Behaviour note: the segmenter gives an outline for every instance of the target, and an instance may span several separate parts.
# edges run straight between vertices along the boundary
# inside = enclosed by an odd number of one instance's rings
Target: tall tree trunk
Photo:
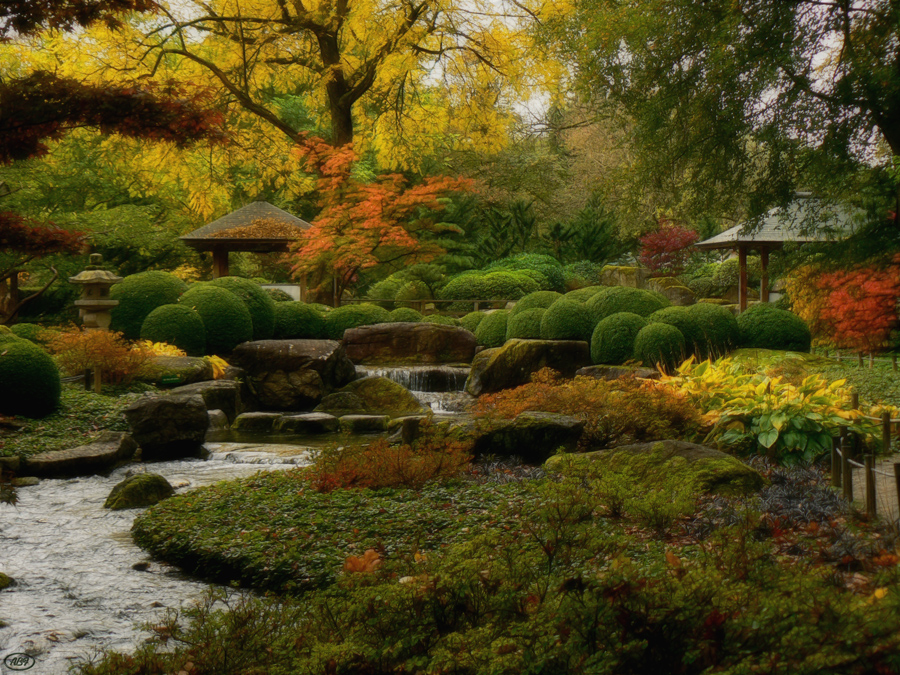
[[[352,143],[354,135],[352,112],[351,106],[340,100],[335,100],[332,98],[330,107],[331,111],[332,142],[335,147],[340,147]]]

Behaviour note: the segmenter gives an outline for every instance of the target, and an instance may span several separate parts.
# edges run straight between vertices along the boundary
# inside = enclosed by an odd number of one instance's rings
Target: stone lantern
[[[100,268],[102,260],[102,254],[90,254],[90,263],[88,267],[77,275],[69,278],[70,283],[82,285],[82,293],[80,298],[73,304],[80,309],[79,314],[85,330],[108,330],[111,321],[110,310],[119,304],[118,300],[110,299],[109,294],[111,286],[122,281],[122,278]]]

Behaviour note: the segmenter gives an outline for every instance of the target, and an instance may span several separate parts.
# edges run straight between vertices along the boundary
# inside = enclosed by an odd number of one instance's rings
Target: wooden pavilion
[[[289,252],[291,244],[295,242],[303,232],[311,227],[309,223],[265,201],[256,201],[216,220],[180,238],[184,243],[198,251],[211,251],[213,255],[213,274],[215,278],[229,275],[228,254],[232,251],[263,253],[278,252]],[[300,282],[302,300],[306,298],[306,285],[304,277]]]
[[[807,193],[798,193],[793,202],[786,208],[774,208],[763,217],[760,224],[752,223],[742,223],[704,241],[693,244],[700,250],[728,249],[737,250],[739,262],[739,311],[745,311],[748,305],[747,290],[748,284],[747,257],[749,250],[759,251],[761,262],[761,277],[760,298],[761,302],[769,302],[769,283],[768,268],[770,251],[782,248],[786,242],[801,243],[831,241],[842,238],[848,234],[861,219],[862,213],[845,207],[828,207]]]

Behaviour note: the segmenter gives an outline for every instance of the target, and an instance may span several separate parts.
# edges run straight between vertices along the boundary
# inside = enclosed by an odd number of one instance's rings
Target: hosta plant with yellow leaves
[[[831,449],[833,438],[839,435],[841,426],[865,436],[872,431],[871,425],[863,419],[860,412],[849,408],[849,392],[843,379],[829,383],[820,375],[809,375],[798,386],[761,373],[748,373],[730,359],[697,363],[691,358],[680,366],[674,376],[662,376],[663,383],[682,392],[699,408],[712,427],[706,439],[737,452],[760,452],[783,464],[809,462]]]
[[[156,356],[186,356],[185,351],[172,344],[161,342],[154,342],[150,340],[143,340],[138,343],[138,347],[146,352]]]
[[[218,356],[214,355],[210,355],[203,358],[212,366],[214,380],[215,379],[220,379],[225,375],[225,370],[230,366],[225,360]]]

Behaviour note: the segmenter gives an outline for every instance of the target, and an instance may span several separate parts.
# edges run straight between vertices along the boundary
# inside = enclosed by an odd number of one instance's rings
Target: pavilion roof
[[[298,239],[311,224],[265,201],[255,201],[179,238],[188,245],[198,250],[207,250],[220,249],[234,251],[287,251],[290,243]]]

